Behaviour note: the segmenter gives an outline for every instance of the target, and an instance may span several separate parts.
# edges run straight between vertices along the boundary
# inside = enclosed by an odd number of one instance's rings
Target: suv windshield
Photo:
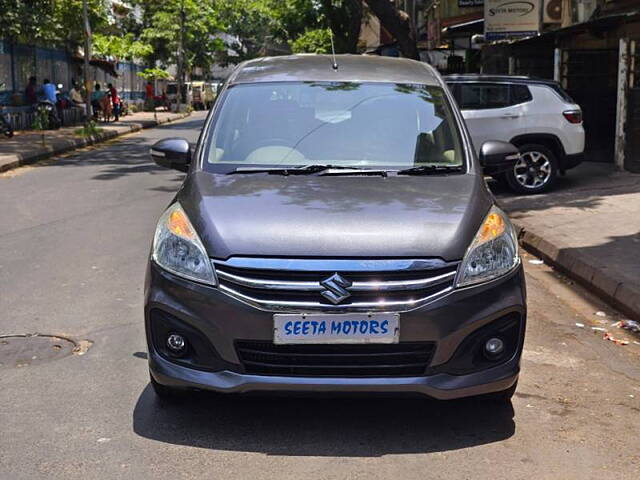
[[[211,171],[229,170],[229,167],[260,166],[300,166],[312,164],[329,164],[337,166],[403,168],[425,165],[462,166],[464,159],[459,132],[450,106],[441,87],[409,84],[375,83],[334,83],[289,82],[232,85],[227,91],[205,150],[205,169]]]

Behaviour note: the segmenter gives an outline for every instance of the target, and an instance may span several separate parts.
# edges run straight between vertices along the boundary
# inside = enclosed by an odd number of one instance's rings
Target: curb
[[[546,263],[551,265],[564,274],[576,281],[633,320],[640,320],[640,285],[615,271],[607,269],[606,265],[599,265],[592,259],[578,252],[560,247],[550,242],[533,232],[521,226],[515,224],[520,245],[529,252],[543,259]]]
[[[17,154],[0,155],[0,157],[10,158],[13,157],[14,159],[4,163],[0,164],[0,173],[12,170],[27,165],[36,163],[64,153],[106,141],[127,134],[158,126],[162,124],[168,123],[188,117],[191,114],[175,114],[177,115],[161,120],[144,120],[121,126],[116,126],[116,130],[106,131],[97,135],[89,137],[81,137],[70,139],[56,139],[57,146],[42,147],[40,151],[34,152],[27,155]]]

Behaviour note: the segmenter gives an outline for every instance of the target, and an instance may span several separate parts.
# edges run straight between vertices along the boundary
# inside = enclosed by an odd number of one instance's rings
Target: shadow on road
[[[220,396],[203,393],[195,395],[179,405],[165,405],[159,403],[149,384],[139,397],[133,413],[133,427],[135,432],[142,437],[171,444],[218,450],[264,453],[270,455],[376,457],[388,454],[423,453],[453,450],[500,441],[512,436],[515,430],[513,406],[468,400],[440,402],[416,398],[406,398],[370,396],[352,397],[320,397]]]

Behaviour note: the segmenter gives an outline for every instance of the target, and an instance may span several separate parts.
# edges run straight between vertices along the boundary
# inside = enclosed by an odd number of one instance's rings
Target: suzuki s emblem
[[[338,304],[352,295],[345,289],[353,284],[336,272],[335,274],[328,278],[321,281],[320,284],[327,289],[322,291],[321,290],[320,294],[334,304]]]

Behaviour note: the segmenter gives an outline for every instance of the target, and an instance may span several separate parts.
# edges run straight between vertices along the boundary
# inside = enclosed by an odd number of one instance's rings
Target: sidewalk
[[[62,128],[58,130],[49,130],[42,132],[36,131],[25,131],[17,132],[13,138],[0,138],[0,172],[10,170],[20,166],[36,162],[74,149],[101,142],[120,135],[156,126],[160,124],[177,120],[187,115],[168,112],[156,112],[154,118],[154,112],[139,112],[123,117],[120,122],[99,123],[98,127],[104,129],[99,135],[89,138],[79,136],[74,133],[83,125]],[[45,144],[42,143],[42,136],[44,132]]]
[[[509,212],[511,218],[520,230],[520,243],[527,249],[589,288],[632,318],[640,321],[640,176],[624,172],[615,172],[611,164],[586,163],[568,172],[567,176],[559,180],[555,189],[551,193],[535,196],[515,197],[494,187],[499,204]]]

